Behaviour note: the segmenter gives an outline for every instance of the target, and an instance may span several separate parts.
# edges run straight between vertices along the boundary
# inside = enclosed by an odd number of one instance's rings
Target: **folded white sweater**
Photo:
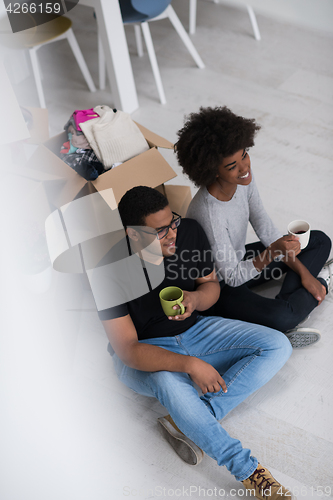
[[[143,135],[128,113],[118,110],[115,114],[109,106],[95,106],[94,111],[101,116],[85,122],[80,125],[91,147],[100,161],[107,167],[111,167],[112,163],[123,162],[148,150],[149,147]]]

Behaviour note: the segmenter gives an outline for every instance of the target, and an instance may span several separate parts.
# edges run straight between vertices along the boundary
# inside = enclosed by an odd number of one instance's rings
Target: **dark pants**
[[[241,320],[266,326],[285,332],[293,328],[308,315],[318,305],[318,301],[302,286],[300,276],[290,269],[285,263],[273,261],[255,278],[238,287],[231,287],[222,282],[220,296],[216,304],[202,314],[220,316],[228,318]],[[310,239],[306,248],[298,255],[299,259],[315,278],[319,274],[329,255],[331,247],[331,242],[327,235],[320,231],[311,231]],[[285,279],[278,295],[273,299],[260,296],[250,289],[269,281],[278,278],[286,273]],[[244,260],[251,256],[260,254],[265,248],[261,241],[247,245]],[[325,281],[320,277],[319,281],[326,287]]]

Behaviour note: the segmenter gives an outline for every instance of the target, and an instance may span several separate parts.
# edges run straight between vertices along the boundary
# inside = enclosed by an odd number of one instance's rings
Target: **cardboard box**
[[[156,148],[160,147],[173,149],[173,144],[138,124],[149,145],[149,150],[104,173],[94,181],[87,181],[60,159],[58,155],[62,144],[68,139],[65,132],[59,134],[39,146],[20,175],[30,180],[34,184],[42,187],[54,209],[61,209],[62,223],[56,210],[52,213],[52,219],[48,219],[48,243],[53,268],[61,272],[84,273],[85,269],[94,267],[111,247],[123,236],[123,229],[112,223],[109,216],[103,217],[104,209],[99,198],[85,196],[99,193],[109,207],[114,210],[125,192],[135,186],[144,185],[156,188],[168,198],[172,210],[184,216],[191,198],[190,188],[186,186],[165,185],[165,183],[177,175]],[[119,230],[110,230],[110,225]],[[66,227],[67,237],[64,233]]]
[[[49,139],[49,131],[48,110],[43,108],[35,108],[24,106],[32,115],[32,121],[33,119],[32,125],[29,129],[30,134],[30,138],[25,140],[26,144],[31,144],[38,145],[43,143]]]
[[[52,208],[49,203],[42,183],[31,178],[25,177],[25,169],[21,168],[11,168],[5,175],[4,180],[7,185],[16,186],[12,191],[12,195],[7,200],[6,207],[11,215],[10,219],[11,223],[8,229],[7,237],[9,238],[11,247],[11,254],[13,258],[17,269],[25,275],[33,275],[37,274],[50,266],[50,262],[46,243],[45,228],[45,221],[52,212]]]
[[[61,133],[40,145],[27,163],[27,174],[43,183],[44,187],[50,201],[55,208],[59,208],[75,199],[95,192],[99,192],[112,187],[117,204],[125,192],[135,186],[144,185],[154,188],[163,184],[176,176],[175,172],[159,152],[157,148],[164,148],[173,149],[173,144],[142,126],[137,124],[150,146],[149,150],[100,175],[95,181],[87,181],[58,157],[62,145],[67,139],[66,131]],[[53,182],[49,182],[51,175]],[[45,175],[50,176],[45,180]]]
[[[166,185],[162,185],[157,187],[158,190],[167,197],[171,210],[177,213],[183,217],[185,217],[187,210],[192,198],[190,186],[174,185]]]
[[[16,223],[12,224],[13,228],[19,230],[26,221],[32,221],[44,230],[45,219],[51,214],[52,208],[49,203],[46,194],[43,184],[40,180],[26,175],[26,170],[21,167],[16,167],[10,169],[5,175],[4,180],[7,185],[15,186],[12,196],[8,199],[7,203],[11,203],[7,207],[9,211],[13,216]],[[56,177],[44,176],[44,180],[51,181]]]
[[[21,175],[29,178],[37,185],[42,186],[53,209],[59,208],[83,197],[98,192],[113,210],[127,190],[139,185],[144,185],[156,188],[168,198],[171,209],[184,217],[191,199],[191,189],[187,186],[167,185],[163,184],[177,175],[156,148],[174,148],[172,143],[138,124],[140,129],[150,146],[149,150],[100,175],[95,181],[87,181],[59,158],[60,147],[68,139],[65,131],[41,144],[27,163],[27,167]],[[69,260],[69,267],[67,270],[67,252],[58,256],[54,268],[64,272],[84,272],[81,268],[80,259],[84,255],[89,245],[85,242],[85,247],[81,246],[81,257],[76,255],[78,248],[69,249],[75,256]],[[98,253],[94,245],[94,256],[102,253],[105,246],[109,248],[112,242],[120,236],[112,232],[99,238]],[[99,224],[99,216],[91,215],[96,222],[96,229]],[[109,188],[112,188],[114,196],[110,196]],[[80,231],[80,226],[71,229]],[[122,238],[124,233],[120,232]]]

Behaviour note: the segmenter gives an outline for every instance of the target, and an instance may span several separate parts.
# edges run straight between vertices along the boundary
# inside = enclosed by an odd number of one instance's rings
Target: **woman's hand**
[[[325,298],[326,296],[326,290],[325,286],[320,283],[320,281],[315,278],[310,274],[303,278],[302,279],[302,284],[305,289],[310,293],[312,294],[314,298],[318,301],[318,305],[320,305]]]
[[[214,367],[202,360],[191,355],[188,359],[188,366],[186,371],[190,376],[193,382],[197,384],[200,388],[203,394],[205,394],[208,392],[218,392],[222,389],[225,394],[227,392],[227,388],[226,384],[224,380],[219,373]]]
[[[268,249],[272,254],[272,258],[276,257],[282,254],[285,258],[286,263],[289,259],[293,261],[297,255],[301,252],[301,246],[299,240],[296,236],[288,234],[280,238],[271,244]]]
[[[301,251],[299,239],[293,235],[285,235],[274,242],[265,249],[260,255],[256,256],[253,260],[253,264],[256,269],[260,272],[274,260],[274,258],[283,256],[283,259],[286,264],[295,262],[296,257]]]

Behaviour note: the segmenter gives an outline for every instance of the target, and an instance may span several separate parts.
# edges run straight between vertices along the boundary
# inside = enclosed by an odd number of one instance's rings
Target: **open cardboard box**
[[[23,107],[31,112],[32,118],[32,124],[29,130],[30,134],[30,138],[24,141],[28,144],[33,144],[38,145],[43,143],[49,139],[49,129],[48,114],[48,110],[43,108],[36,108],[25,106]]]
[[[161,186],[156,187],[159,191],[167,197],[171,210],[177,213],[183,217],[185,217],[187,210],[192,198],[190,186],[175,185],[167,184],[166,185],[162,184]]]
[[[145,128],[141,125],[137,124],[147,141],[150,148],[149,150],[100,175],[95,181],[87,181],[62,161],[58,155],[62,145],[67,139],[66,131],[51,138],[39,146],[28,162],[26,173],[36,181],[42,182],[50,202],[56,209],[78,198],[98,192],[102,195],[103,190],[112,188],[117,204],[128,189],[139,185],[143,185],[155,188],[157,187],[169,198],[171,209],[184,216],[191,198],[190,188],[185,186],[163,186],[165,182],[176,177],[176,173],[160,153],[157,148],[173,149],[173,144],[169,141]]]
[[[45,230],[45,221],[52,212],[52,208],[50,205],[42,182],[26,176],[26,169],[21,167],[13,167],[5,173],[4,180],[7,185],[15,186],[10,197],[7,200],[6,207],[11,215],[11,223],[8,229],[11,247],[11,253],[15,263],[16,268],[24,275],[36,275],[50,266],[46,243]]]

